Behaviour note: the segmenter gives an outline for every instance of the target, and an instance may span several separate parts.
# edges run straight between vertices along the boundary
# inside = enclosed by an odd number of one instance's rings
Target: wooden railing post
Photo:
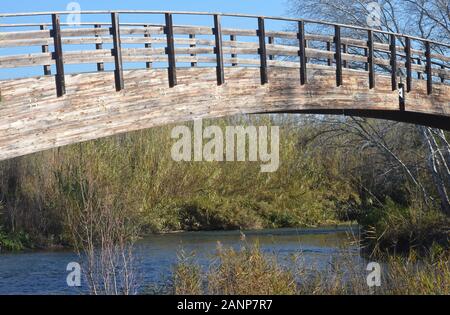
[[[425,41],[426,57],[426,63],[427,83],[427,94],[430,95],[432,94],[433,88],[433,81],[432,70],[431,51],[431,45],[429,41]]]
[[[265,84],[268,83],[268,78],[267,57],[266,43],[265,26],[264,17],[259,17],[258,20],[258,28],[259,46],[260,64],[261,84]]]
[[[149,41],[151,38],[151,36],[148,29],[149,27],[149,25],[144,25],[145,30],[144,37],[148,39]],[[147,63],[146,61],[146,69],[148,69],[152,68],[152,62],[148,61]],[[152,48],[152,44],[150,43],[145,43],[145,48],[151,49]]]
[[[230,41],[235,42],[233,41],[237,41],[237,36],[235,35],[230,35]],[[233,59],[237,59],[238,57],[238,55],[236,54],[231,54],[231,58]],[[238,66],[238,63],[236,62],[234,62],[233,61],[232,66]]]
[[[57,14],[52,14],[52,36],[54,40],[54,54],[53,58],[56,64],[56,73],[55,77],[57,94],[58,97],[65,95],[66,91],[65,84],[64,63],[62,45],[61,35],[60,20],[60,16]]]
[[[196,35],[194,34],[189,34],[189,38],[190,40],[194,40],[195,42],[196,38]],[[191,62],[191,67],[197,67],[198,63],[196,62]],[[198,46],[195,43],[194,44],[190,44],[190,48],[195,48]],[[190,55],[191,57],[195,57],[198,55],[194,53],[191,53]]]
[[[373,31],[369,29],[368,34],[368,54],[369,74],[369,88],[372,89],[375,87],[375,71],[374,66],[375,68],[374,59],[374,42]]]
[[[51,66],[49,65],[43,65],[44,75],[51,75]],[[48,45],[42,45],[41,50],[42,48],[42,53],[47,53],[49,52]],[[44,25],[40,25],[40,30],[46,30],[46,26]]]
[[[441,81],[441,83],[445,83],[445,73],[441,72],[441,77],[440,75]],[[445,70],[445,66],[443,65],[440,66],[441,70]]]
[[[406,89],[409,93],[412,89],[412,67],[411,48],[411,40],[409,37],[405,37],[405,44],[406,64]]]
[[[116,91],[120,91],[124,88],[123,71],[122,56],[121,45],[120,32],[119,13],[113,12],[111,14],[112,26],[111,31],[113,38],[113,54],[115,61],[115,72],[114,70],[115,77],[115,81]]]
[[[391,79],[392,91],[394,91],[398,89],[397,78],[397,62],[396,41],[396,36],[392,33],[390,36],[390,54],[391,74]]]
[[[102,61],[101,63],[97,63],[97,71],[101,72],[104,71],[104,64]],[[96,43],[96,50],[104,49],[102,43]],[[101,25],[97,24],[94,27],[94,28],[99,29],[101,28]],[[96,34],[95,37],[98,38],[99,36],[100,35]]]
[[[335,50],[336,72],[336,83],[338,87],[342,85],[343,81],[342,74],[342,62],[341,41],[341,31],[340,26],[336,25],[335,26],[335,34],[334,38]]]
[[[214,15],[214,24],[215,46],[215,51],[217,64],[216,68],[217,80],[217,84],[220,85],[224,84],[225,80],[224,71],[223,50],[222,39],[221,16],[219,15]]]
[[[305,28],[304,21],[299,21],[298,24],[298,36],[297,36],[299,43],[299,50],[298,54],[300,59],[300,81],[301,85],[305,85],[307,81],[307,68],[306,49]]]
[[[171,13],[165,13],[165,20],[166,24],[165,28],[165,32],[167,39],[167,44],[166,53],[168,56],[168,66],[169,86],[172,87],[177,85],[176,65],[175,48],[174,41],[173,18]]]

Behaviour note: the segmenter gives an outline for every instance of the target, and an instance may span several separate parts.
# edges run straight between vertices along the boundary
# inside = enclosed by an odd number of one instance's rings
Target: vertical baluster
[[[115,83],[116,91],[121,91],[124,87],[123,73],[122,54],[121,47],[120,30],[119,13],[115,12],[111,13],[112,24],[111,33],[113,37],[113,52],[115,63],[115,69],[114,73],[115,77]]]
[[[266,42],[265,29],[265,25],[264,18],[260,17],[258,19],[258,28],[259,46],[260,64],[261,80],[261,84],[265,84],[268,83],[268,79],[267,58]]]
[[[343,44],[343,54],[347,54],[348,50],[348,48],[347,44]],[[347,60],[344,59],[343,63],[343,67],[346,68],[348,68],[348,64]]]
[[[222,39],[221,16],[219,15],[214,15],[214,24],[215,46],[215,51],[217,64],[216,68],[217,78],[217,83],[218,85],[222,85],[225,81],[224,71],[223,50]]]
[[[44,75],[51,75],[51,66],[49,65],[43,65]],[[42,45],[41,49],[42,51],[42,53],[48,53],[49,51],[48,45]],[[40,30],[46,30],[46,26],[44,25],[40,25]]]
[[[368,50],[367,48],[364,48],[364,55],[367,59],[368,60],[369,55]],[[369,71],[369,63],[367,62],[365,62],[365,71]]]
[[[445,72],[444,74],[445,66],[443,65],[442,64],[440,68],[443,70],[441,73],[440,79],[441,77],[441,83],[445,83]]]
[[[390,36],[390,53],[391,73],[391,79],[392,89],[393,91],[397,90],[398,86],[397,81],[397,62],[396,41],[396,37],[393,33]]]
[[[190,47],[191,48],[196,48],[197,46],[195,42],[196,40],[196,35],[194,34],[190,34],[189,36],[189,40],[190,39],[194,41],[193,45],[191,42]],[[191,67],[197,67],[197,62],[193,61],[192,63],[191,61]],[[192,53],[191,55],[190,53],[190,56],[196,58],[197,54],[196,53]]]
[[[412,67],[411,48],[411,40],[409,37],[405,37],[405,44],[406,64],[406,88],[407,92],[410,92],[412,88]]]
[[[237,36],[235,35],[230,35],[230,41],[234,42],[237,41]],[[238,56],[237,54],[231,54],[231,58],[235,60],[237,60]],[[238,66],[238,65],[237,61],[232,63],[232,66]],[[233,46],[232,48],[234,48]]]
[[[149,25],[144,25],[145,30],[144,31],[144,37],[149,40],[151,39],[151,34],[149,32]],[[145,48],[151,49],[152,48],[152,44],[150,42],[146,42],[148,43],[145,43]],[[147,63],[146,61],[146,68],[148,69],[152,68],[152,62],[148,61]]]
[[[432,70],[431,51],[431,45],[429,41],[427,41],[425,42],[426,54],[426,63],[427,83],[427,91],[428,95],[431,95],[433,90],[433,84],[432,79],[433,81],[432,74]]]
[[[274,45],[274,38],[275,37],[271,36],[269,37],[268,38],[268,42],[270,45]],[[274,55],[269,54],[269,59],[270,61],[274,60]]]
[[[299,21],[298,24],[298,32],[299,50],[298,55],[299,53],[300,63],[300,81],[301,85],[302,85],[306,84],[307,80],[307,70],[306,47],[305,30],[305,26],[304,21]]]
[[[176,64],[175,50],[174,39],[173,22],[173,18],[171,13],[166,13],[165,16],[166,24],[165,31],[167,39],[167,46],[166,53],[168,56],[168,61],[169,67],[168,66],[169,83],[169,87],[173,87],[177,85]]]
[[[331,42],[327,42],[326,44],[327,48],[327,51],[330,52],[331,52],[332,45]],[[327,64],[328,66],[332,66],[333,64],[333,60],[330,58],[327,59]]]
[[[375,77],[374,50],[374,46],[373,31],[369,29],[368,34],[368,54],[369,74],[369,88],[372,89],[375,87]]]
[[[420,71],[418,71],[417,74],[419,80],[423,79],[422,72]],[[420,57],[417,59],[417,65],[422,66],[422,61]]]
[[[57,95],[59,97],[63,96],[66,92],[65,84],[64,63],[62,45],[61,37],[60,18],[59,14],[52,14],[52,36],[54,40],[54,57],[56,65],[56,75],[55,75]]]
[[[336,72],[336,83],[338,87],[342,85],[343,81],[342,72],[342,62],[341,41],[341,31],[340,26],[336,25],[335,26],[335,34],[334,38],[335,50]]]
[[[102,62],[98,63],[97,64],[97,71],[101,72],[104,71],[104,63]],[[102,43],[96,43],[95,48],[96,46],[96,50],[100,50],[104,48],[103,47]],[[93,26],[96,29],[100,29],[101,27],[101,25],[97,24]],[[96,33],[95,36],[97,38],[101,37]]]

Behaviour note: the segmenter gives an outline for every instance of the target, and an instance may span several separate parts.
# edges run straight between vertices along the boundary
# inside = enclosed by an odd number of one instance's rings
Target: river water
[[[197,261],[202,265],[206,266],[216,252],[218,241],[225,247],[232,247],[237,249],[246,244],[247,246],[257,242],[263,251],[269,253],[276,253],[280,259],[281,263],[291,264],[295,255],[301,255],[303,264],[314,269],[326,268],[342,251],[350,252],[355,257],[355,261],[362,263],[358,250],[350,241],[355,230],[347,227],[341,228],[291,229],[265,230],[245,232],[246,237],[243,243],[240,231],[214,232],[193,232],[150,236],[140,241],[137,246],[137,258],[140,277],[143,284],[162,283],[169,277],[174,265],[177,261],[177,253],[182,249],[188,253],[194,252]],[[66,278],[69,272],[65,270],[70,262],[78,262],[79,258],[76,254],[66,251],[34,251],[21,253],[5,254],[0,254],[0,294],[78,294],[86,292],[86,285],[80,288],[67,287]]]

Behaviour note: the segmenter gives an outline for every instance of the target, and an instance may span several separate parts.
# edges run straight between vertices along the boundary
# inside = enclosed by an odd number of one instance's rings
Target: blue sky
[[[139,0],[79,0],[77,1],[81,6],[82,10],[103,10],[126,9],[153,10],[205,11],[249,13],[261,15],[284,15],[286,12],[286,0],[167,0],[153,1],[149,0],[145,1]],[[67,4],[73,1],[47,0],[22,0],[18,1],[2,1],[0,12],[19,12],[38,11],[65,10]]]
[[[32,12],[41,11],[66,11],[69,3],[78,2],[82,11],[91,10],[146,10],[169,11],[194,11],[250,14],[259,15],[282,16],[288,15],[287,0],[166,0],[162,1],[122,0],[113,1],[109,0],[31,0],[7,1],[3,0],[0,9],[0,13]],[[40,66],[30,68],[0,69],[0,79],[35,75],[39,75],[42,71]],[[174,16],[174,24],[212,25],[211,17],[194,16],[179,16]],[[256,29],[256,19],[224,18],[222,22],[224,27],[248,28]],[[0,18],[0,24],[15,23],[34,23],[51,22],[50,16]],[[164,16],[130,15],[121,15],[121,22],[138,22],[145,21],[151,23],[164,23]],[[40,52],[40,47],[23,47],[23,49],[0,49],[0,56]],[[109,16],[83,15],[81,22],[108,22]],[[66,73],[92,70],[93,66],[80,65],[80,66],[68,65]],[[286,29],[286,23],[267,21],[266,28],[274,30]],[[11,31],[12,28],[0,28],[0,32]],[[80,50],[86,47],[79,46],[69,50]],[[24,32],[30,28],[16,29]],[[60,21],[65,22],[66,17],[62,16]]]

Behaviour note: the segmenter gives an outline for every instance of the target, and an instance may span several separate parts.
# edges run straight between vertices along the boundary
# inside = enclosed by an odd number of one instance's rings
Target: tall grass
[[[396,256],[388,255],[381,261],[382,269],[381,287],[369,287],[366,281],[367,273],[363,262],[357,262],[352,254],[344,251],[327,266],[323,268],[303,264],[301,256],[289,264],[280,264],[276,254],[263,253],[257,245],[251,246],[245,245],[239,250],[219,248],[215,257],[211,260],[208,268],[201,268],[191,256],[189,263],[185,260],[175,266],[172,293],[185,295],[194,294],[229,295],[237,294],[248,295],[370,295],[376,294],[383,295],[410,295],[414,294],[425,295],[450,295],[450,253],[441,249],[432,251],[425,257],[420,258],[412,252],[407,256]]]

